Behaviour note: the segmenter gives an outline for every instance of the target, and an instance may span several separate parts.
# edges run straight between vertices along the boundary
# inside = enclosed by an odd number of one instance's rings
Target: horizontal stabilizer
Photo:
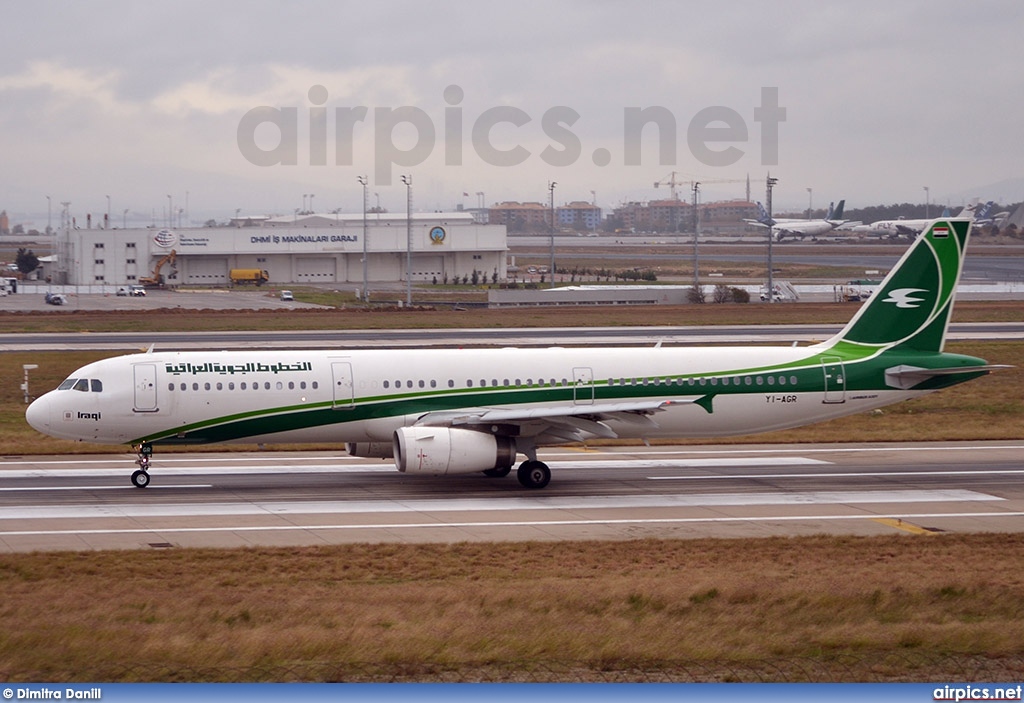
[[[952,367],[932,369],[905,365],[890,368],[885,371],[886,384],[891,387],[907,390],[931,378],[936,377],[960,374],[985,373],[996,370],[1014,367],[1010,365],[983,365],[963,367]]]

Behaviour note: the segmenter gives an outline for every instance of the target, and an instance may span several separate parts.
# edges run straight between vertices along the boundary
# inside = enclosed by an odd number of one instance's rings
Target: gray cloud
[[[373,172],[372,108],[411,105],[428,113],[442,139],[446,85],[463,88],[464,164],[445,167],[443,143],[415,170],[424,186],[424,206],[451,206],[465,192],[487,191],[489,197],[542,199],[546,180],[556,178],[566,199],[598,193],[604,206],[625,198],[662,197],[649,185],[672,170],[707,177],[764,179],[754,113],[763,86],[777,86],[788,117],[780,127],[777,202],[801,205],[809,186],[823,199],[845,197],[852,203],[913,200],[930,184],[934,200],[976,184],[1018,177],[1023,150],[1019,125],[1023,77],[1012,57],[1024,9],[1018,2],[864,2],[853,5],[730,3],[699,7],[678,2],[434,3],[239,2],[214,4],[188,1],[158,4],[119,2],[18,4],[9,9],[14,30],[0,59],[0,146],[7,164],[2,181],[8,211],[37,213],[47,194],[92,208],[111,192],[140,210],[160,206],[167,192],[190,189],[214,211],[286,209],[306,191],[355,208],[355,174]],[[243,113],[259,105],[297,108],[303,149],[308,149],[308,89],[316,83],[328,88],[327,110],[364,104],[372,113],[357,131],[353,166],[255,168],[238,153],[235,131]],[[744,119],[751,137],[735,166],[708,168],[686,152],[686,127],[700,109],[717,105],[732,109]],[[623,166],[623,108],[661,106],[676,116],[679,148],[676,163],[662,165],[650,143],[641,166]],[[468,140],[473,123],[488,107],[517,107],[533,119],[521,128],[495,128],[495,142],[529,148],[532,158],[516,168],[491,167],[473,154]],[[544,112],[556,106],[569,106],[581,116],[572,129],[582,146],[580,159],[570,167],[551,167],[538,156],[552,141],[540,126]],[[610,166],[595,166],[590,156],[599,148],[611,152]]]

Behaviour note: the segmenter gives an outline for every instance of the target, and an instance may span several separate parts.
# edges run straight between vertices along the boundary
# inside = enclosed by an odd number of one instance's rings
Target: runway
[[[497,479],[479,474],[449,477],[404,476],[390,463],[325,452],[156,454],[151,471],[153,482],[148,489],[135,489],[128,481],[134,466],[130,454],[71,457],[6,457],[0,460],[0,551],[324,545],[356,542],[407,543],[476,541],[736,537],[819,534],[928,536],[944,532],[1018,532],[1024,530],[1024,443],[1019,442],[856,445],[733,445],[551,449],[540,456],[552,466],[553,480],[544,491],[523,490],[513,476]]]

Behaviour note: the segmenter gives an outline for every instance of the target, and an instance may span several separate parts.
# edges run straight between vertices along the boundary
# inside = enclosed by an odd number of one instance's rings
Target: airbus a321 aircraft
[[[936,220],[914,243],[850,323],[831,340],[805,347],[699,347],[365,350],[299,350],[151,352],[100,360],[74,371],[59,387],[34,401],[25,413],[31,426],[49,436],[99,443],[132,445],[140,457],[131,481],[140,488],[149,484],[149,457],[155,445],[225,442],[345,442],[352,456],[392,458],[401,473],[442,475],[481,473],[497,478],[509,474],[518,454],[526,455],[516,474],[525,488],[541,489],[550,482],[550,468],[536,458],[538,447],[602,438],[721,437],[790,428],[874,409],[979,377],[993,369],[983,359],[942,352],[971,223],[969,219]]]

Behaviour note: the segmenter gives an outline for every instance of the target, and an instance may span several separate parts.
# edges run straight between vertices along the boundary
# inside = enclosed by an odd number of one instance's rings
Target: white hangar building
[[[412,254],[412,281],[432,282],[471,276],[474,270],[489,280],[496,270],[499,280],[505,280],[507,251],[506,228],[502,225],[477,224],[470,213],[413,213],[410,237],[405,214],[367,214],[365,242],[363,214],[316,214],[263,220],[259,225],[190,229],[73,229],[57,233],[56,259],[45,273],[57,284],[116,286],[136,283],[152,274],[162,260],[159,272],[168,287],[187,285],[227,286],[231,269],[249,268],[267,270],[271,284],[300,283],[363,283],[363,254],[365,245],[368,282],[405,281],[410,238]]]

